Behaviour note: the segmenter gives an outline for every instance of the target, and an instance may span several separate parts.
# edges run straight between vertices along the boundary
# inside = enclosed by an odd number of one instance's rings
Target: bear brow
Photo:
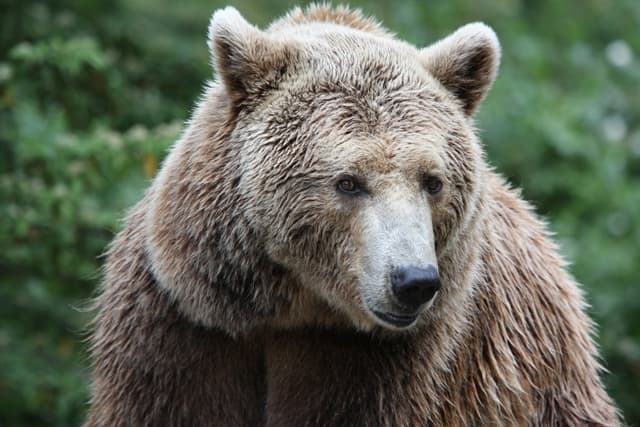
[[[374,132],[380,122],[381,109],[377,102],[369,97],[360,95],[354,90],[343,85],[324,84],[320,87],[308,88],[295,92],[289,92],[289,98],[279,110],[278,114],[270,117],[269,124],[281,129],[286,127],[288,131],[300,130],[304,127],[315,127],[322,128],[321,124],[328,119],[332,122],[332,129],[339,128],[343,130]]]

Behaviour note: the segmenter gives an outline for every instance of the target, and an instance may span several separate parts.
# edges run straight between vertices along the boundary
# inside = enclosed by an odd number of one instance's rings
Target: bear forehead
[[[289,76],[279,83],[280,88],[292,96],[288,99],[295,105],[290,109],[296,115],[320,112],[352,126],[378,124],[386,124],[398,129],[416,130],[421,127],[433,128],[446,126],[446,122],[454,121],[460,124],[466,121],[458,112],[459,102],[427,70],[421,61],[418,49],[407,43],[385,36],[328,22],[313,22],[286,27],[279,31],[280,36],[295,44],[299,57],[288,66]],[[309,108],[300,108],[305,102]]]
[[[386,85],[383,81],[376,85],[355,87],[342,81],[316,82],[312,84],[299,83],[297,87],[282,91],[282,95],[274,98],[274,102],[262,112],[264,118],[262,135],[269,136],[262,141],[267,146],[274,144],[279,147],[277,153],[298,151],[302,157],[312,156],[336,168],[351,167],[357,172],[374,171],[387,172],[399,165],[405,168],[421,165],[430,169],[443,169],[442,161],[448,141],[452,139],[468,139],[470,134],[459,111],[446,104],[440,96],[424,88],[407,87],[400,85]]]
[[[370,67],[355,73],[350,66],[344,72],[339,71],[345,65],[336,65],[336,69],[323,75],[303,73],[293,75],[284,83],[279,91],[258,109],[265,120],[267,134],[280,136],[285,128],[288,134],[307,135],[337,141],[344,139],[370,139],[374,137],[392,144],[400,140],[405,141],[446,140],[451,134],[457,137],[468,128],[466,119],[451,99],[428,80],[416,79],[411,74],[399,73],[382,65]]]

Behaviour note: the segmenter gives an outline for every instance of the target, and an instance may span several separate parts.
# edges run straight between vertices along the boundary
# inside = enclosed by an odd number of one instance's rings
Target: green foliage
[[[9,141],[18,141],[5,147],[0,178],[0,232],[2,284],[0,288],[0,388],[0,419],[12,425],[61,425],[78,424],[84,408],[88,379],[85,372],[83,329],[89,318],[83,309],[98,280],[98,258],[111,238],[124,209],[138,198],[164,150],[177,134],[179,125],[159,126],[149,131],[141,125],[121,134],[98,126],[91,133],[74,133],[66,126],[63,113],[53,109],[44,115],[28,102],[20,102],[13,107]]]
[[[99,281],[101,255],[129,205],[138,200],[191,108],[211,72],[205,38],[209,14],[224,3],[192,0],[177,7],[167,0],[94,1],[54,0],[45,2],[0,0],[0,149],[0,425],[76,425],[81,422],[88,397],[88,365],[84,330],[91,315],[84,310]],[[548,217],[578,280],[583,283],[598,330],[610,390],[623,409],[628,423],[640,423],[640,410],[635,403],[640,394],[640,190],[640,69],[637,57],[640,52],[640,4],[635,0],[621,0],[614,5],[596,0],[569,2],[516,0],[368,2],[352,1],[416,44],[425,44],[470,21],[482,20],[496,28],[504,48],[502,71],[477,120],[491,160]],[[238,1],[234,4],[252,21],[263,25],[289,8],[288,0]]]

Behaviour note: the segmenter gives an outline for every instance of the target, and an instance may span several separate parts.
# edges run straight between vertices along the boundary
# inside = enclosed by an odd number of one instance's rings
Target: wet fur
[[[313,7],[305,11],[296,10],[270,27],[278,45],[266,62],[249,57],[249,70],[259,81],[250,87],[229,72],[208,87],[180,141],[176,144],[144,199],[129,213],[125,226],[110,247],[92,340],[94,369],[93,395],[86,426],[153,425],[189,426],[200,425],[266,426],[421,425],[444,426],[495,425],[619,425],[617,412],[601,383],[598,357],[580,290],[569,274],[545,228],[515,190],[487,166],[467,116],[475,111],[495,73],[493,49],[479,55],[482,83],[460,84],[471,76],[450,77],[457,69],[439,43],[422,62],[431,72],[419,81],[384,65],[358,70],[362,63],[354,59],[351,75],[323,75],[294,79],[304,56],[285,39],[307,37],[305,24],[324,20],[346,26],[338,44],[363,42],[355,32],[391,40],[391,36],[375,22],[349,10]],[[328,166],[353,153],[370,152],[361,169],[385,171],[397,155],[412,159],[412,144],[391,147],[383,141],[408,141],[417,134],[433,134],[434,167],[446,168],[449,192],[433,206],[433,221],[443,291],[415,328],[400,334],[373,325],[357,308],[358,292],[345,280],[358,272],[337,268],[336,253],[348,262],[359,257],[352,244],[337,237],[360,226],[347,208],[331,206],[318,183],[324,181]],[[224,49],[235,49],[232,33],[224,44],[212,44],[218,66],[228,70],[237,66]],[[335,147],[304,147],[293,142],[307,137],[344,145],[335,153]],[[352,135],[377,135],[382,128],[387,138],[354,142]],[[260,138],[274,141],[269,149],[241,143]],[[416,86],[412,96],[402,102],[390,94]],[[271,106],[266,98],[277,88],[284,98]],[[311,279],[327,284],[323,291],[302,284]],[[339,51],[324,60],[350,59]],[[374,60],[379,52],[364,45]],[[278,81],[291,81],[283,91]]]

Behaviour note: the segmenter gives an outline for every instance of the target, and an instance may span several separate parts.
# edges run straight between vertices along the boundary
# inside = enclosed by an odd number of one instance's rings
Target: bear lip
[[[373,312],[379,319],[396,327],[406,327],[411,325],[416,320],[419,313],[403,314],[394,313],[388,312],[382,312],[373,310]]]

